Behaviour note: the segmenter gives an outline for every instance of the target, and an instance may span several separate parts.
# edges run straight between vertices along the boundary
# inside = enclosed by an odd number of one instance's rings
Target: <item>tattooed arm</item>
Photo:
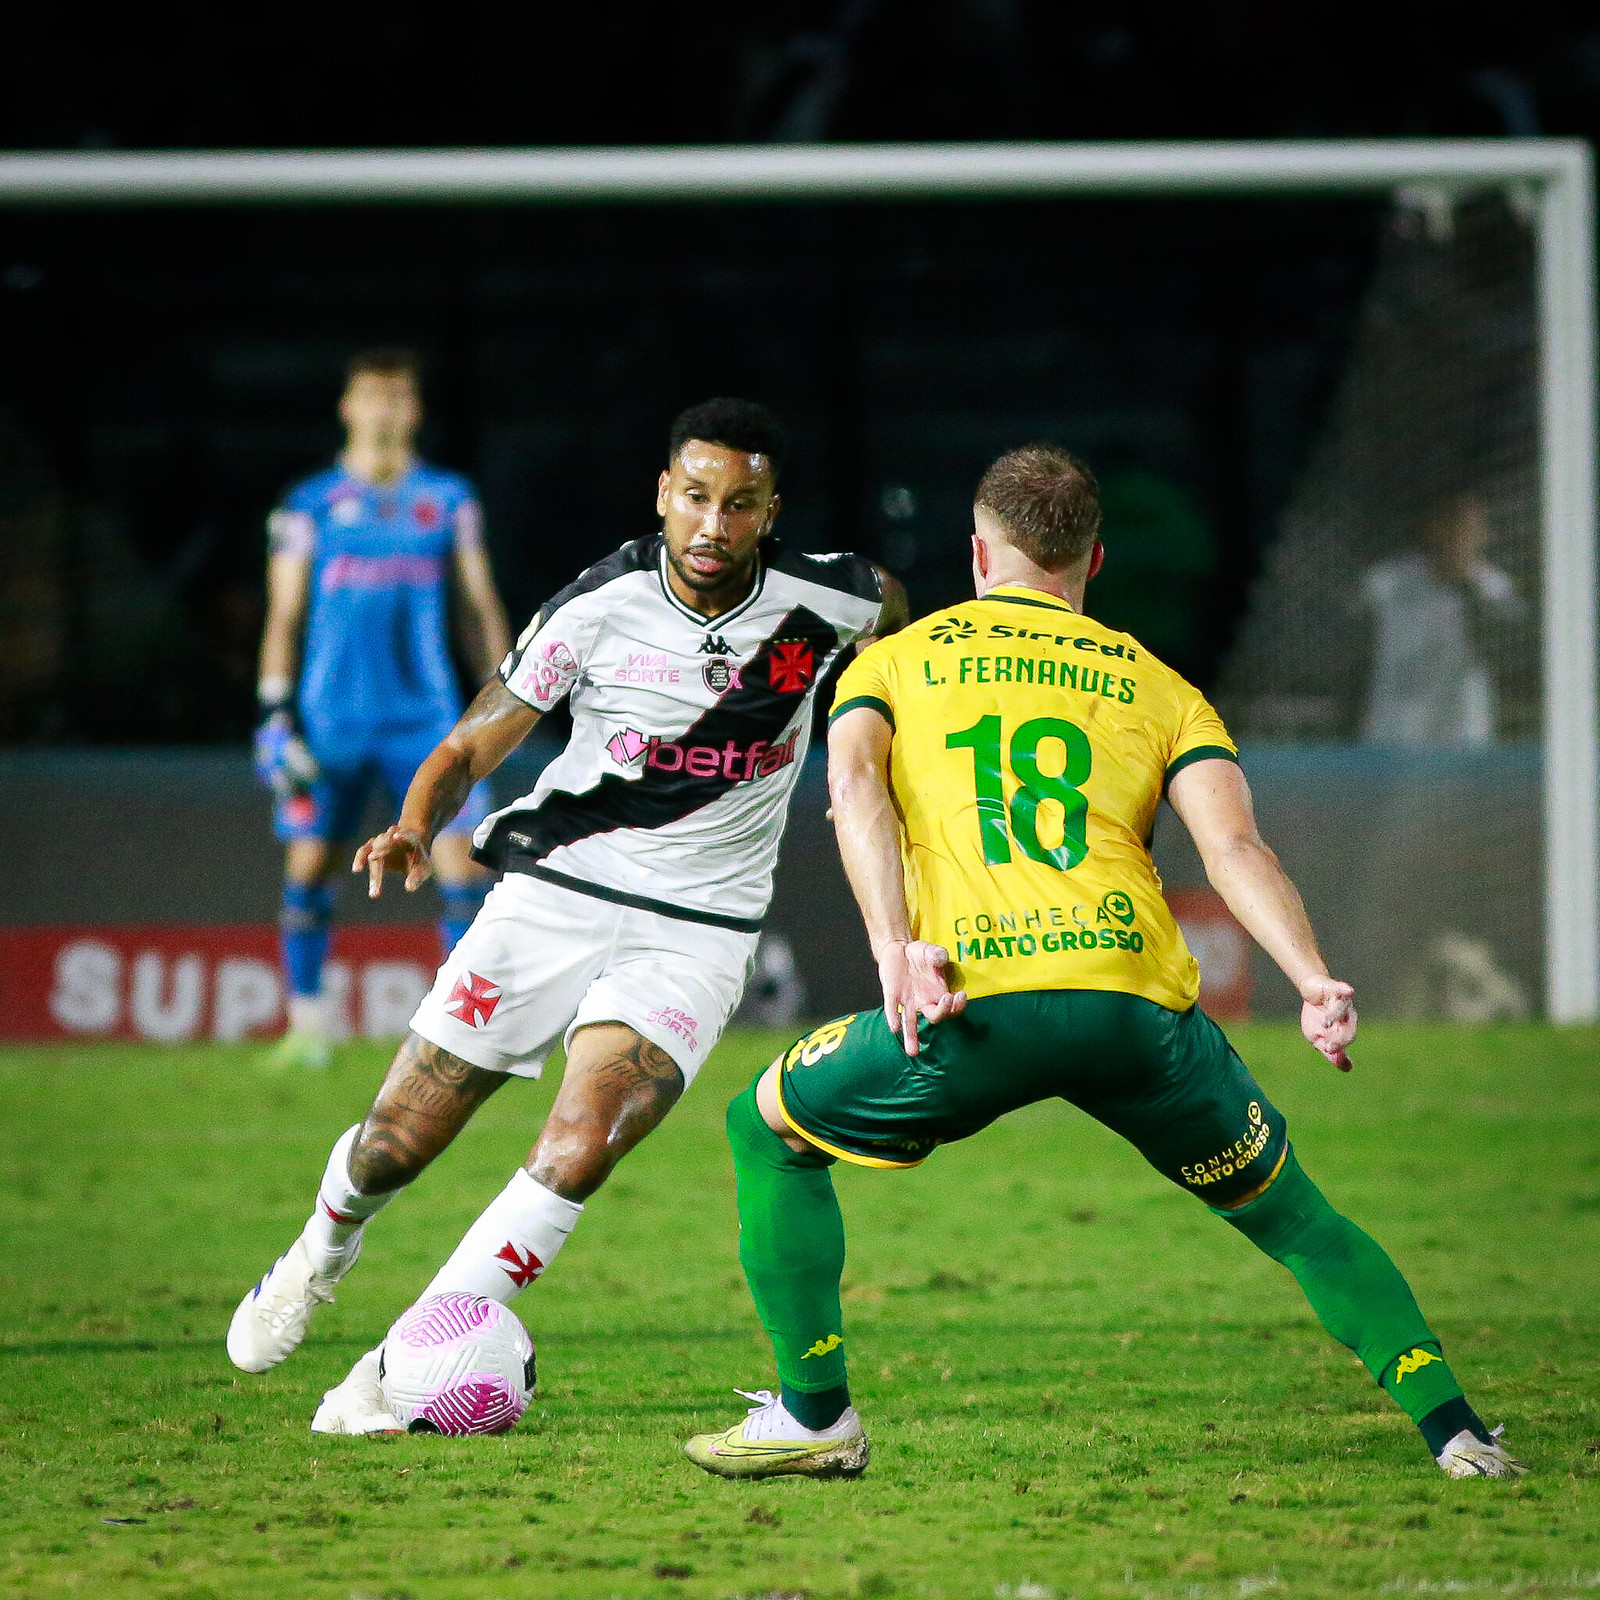
[[[871,632],[860,639],[855,649],[858,654],[877,640],[888,636],[904,628],[911,620],[908,595],[904,585],[884,568],[875,567],[882,585],[882,599],[878,618]]]
[[[454,728],[419,767],[406,794],[399,821],[360,847],[353,861],[352,872],[368,871],[370,897],[380,896],[385,870],[403,873],[406,891],[415,891],[431,874],[430,846],[440,830],[460,811],[474,783],[496,770],[538,722],[541,714],[511,692],[497,676],[488,681]]]

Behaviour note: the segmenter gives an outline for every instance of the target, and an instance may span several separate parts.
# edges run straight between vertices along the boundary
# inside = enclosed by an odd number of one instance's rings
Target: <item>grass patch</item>
[[[0,1594],[450,1600],[586,1597],[1148,1596],[1209,1597],[1496,1591],[1560,1596],[1600,1590],[1600,1033],[1525,1027],[1472,1032],[1396,1027],[1365,1030],[1353,1078],[1331,1073],[1287,1030],[1239,1029],[1235,1038],[1290,1121],[1306,1169],[1397,1257],[1479,1408],[1536,1469],[1521,1485],[1444,1481],[1407,1422],[1317,1326],[1289,1277],[1085,1117],[1059,1105],[1034,1107],[905,1175],[837,1170],[851,1241],[846,1300],[855,1393],[875,1442],[872,1470],[857,1484],[730,1484],[701,1475],[678,1454],[682,1438],[740,1414],[732,1389],[772,1383],[772,1364],[739,1275],[723,1106],[785,1039],[731,1035],[680,1108],[596,1200],[555,1270],[516,1303],[539,1347],[542,1389],[523,1425],[502,1440],[314,1439],[305,1426],[316,1402],[407,1303],[528,1149],[550,1089],[514,1085],[488,1105],[454,1149],[372,1226],[366,1258],[295,1358],[261,1378],[234,1373],[221,1344],[232,1306],[301,1225],[329,1144],[366,1107],[384,1053],[351,1046],[326,1076],[268,1077],[246,1048],[62,1048],[0,1052],[0,1504]]]

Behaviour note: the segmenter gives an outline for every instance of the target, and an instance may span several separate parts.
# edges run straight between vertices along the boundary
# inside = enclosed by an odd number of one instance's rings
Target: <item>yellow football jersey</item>
[[[1171,776],[1196,759],[1238,757],[1221,719],[1200,693],[1131,638],[1078,613],[1057,597],[1019,586],[1001,586],[983,597],[913,623],[860,654],[840,679],[832,716],[859,706],[873,707],[894,727],[890,779],[902,821],[907,898],[915,936],[947,946],[955,962],[955,985],[973,996],[1044,989],[1112,989],[1137,994],[1171,1009],[1186,1010],[1199,996],[1199,969],[1166,905],[1148,848],[1158,803]]]

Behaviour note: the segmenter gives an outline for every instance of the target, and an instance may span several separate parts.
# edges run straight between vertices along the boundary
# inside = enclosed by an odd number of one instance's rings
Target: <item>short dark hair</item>
[[[349,359],[346,368],[346,382],[350,382],[360,375],[401,376],[408,377],[414,383],[420,383],[421,364],[416,351],[403,347],[372,347],[358,352]]]
[[[685,444],[692,439],[767,458],[775,482],[781,469],[785,452],[785,433],[776,416],[762,404],[738,398],[718,397],[689,407],[679,414],[672,425],[669,437],[669,459],[675,459]]]
[[[1101,515],[1096,479],[1088,466],[1063,448],[1049,444],[1029,444],[998,458],[984,474],[975,497],[975,505],[989,511],[1001,524],[1010,543],[1038,567],[1053,572],[1068,568],[1087,556],[1100,533]]]

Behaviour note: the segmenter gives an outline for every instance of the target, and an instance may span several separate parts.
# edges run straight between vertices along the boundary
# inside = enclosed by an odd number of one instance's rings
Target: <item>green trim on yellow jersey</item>
[[[888,723],[892,730],[896,726],[894,714],[888,703],[879,697],[868,695],[860,695],[837,703],[830,712],[828,722],[830,726],[840,717],[850,711],[862,708],[870,709],[881,715]]]
[[[998,588],[985,595],[984,599],[1054,610],[1064,610],[1073,615],[1081,615],[1067,600],[1056,597],[1040,597],[1037,592],[1026,595],[1005,592],[1003,588]]]
[[[1174,759],[1166,769],[1162,791],[1165,795],[1174,777],[1188,766],[1200,761],[1210,759],[1222,759],[1238,764],[1239,756],[1233,749],[1219,745],[1202,745],[1189,750]]]

